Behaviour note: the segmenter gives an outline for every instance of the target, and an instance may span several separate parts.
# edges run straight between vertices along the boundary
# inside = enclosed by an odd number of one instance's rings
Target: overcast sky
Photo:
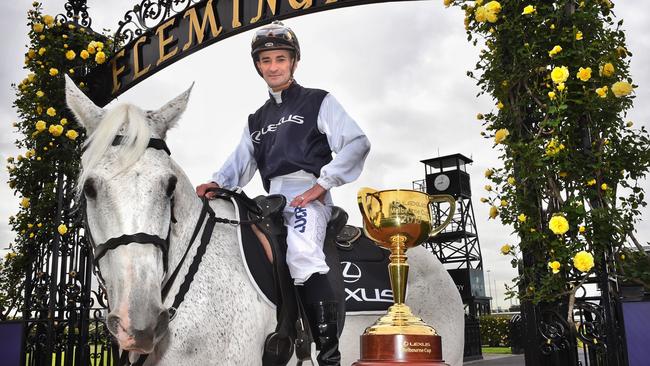
[[[322,12],[284,21],[296,32],[302,46],[302,59],[295,77],[304,86],[326,89],[334,95],[367,134],[373,145],[363,173],[357,181],[333,191],[334,202],[348,211],[351,225],[361,225],[356,202],[356,191],[363,186],[378,188],[412,188],[411,181],[425,178],[420,160],[459,152],[473,159],[475,163],[468,168],[472,181],[473,199],[485,269],[490,271],[499,293],[496,300],[503,307],[503,288],[516,274],[505,257],[497,253],[503,243],[516,243],[516,238],[497,221],[487,219],[488,207],[478,201],[488,180],[483,177],[484,169],[502,165],[491,142],[479,136],[482,129],[475,116],[493,109],[494,101],[485,96],[477,98],[478,86],[464,74],[473,69],[479,50],[466,41],[462,11],[457,8],[445,9],[442,0],[376,4]],[[192,82],[196,82],[188,108],[178,127],[168,134],[168,144],[176,161],[181,165],[194,184],[203,183],[222,164],[239,139],[248,115],[259,107],[268,96],[265,85],[254,70],[249,54],[251,32],[246,32],[213,45],[182,60],[151,77],[120,97],[118,102],[131,102],[145,109],[157,108],[186,89]],[[2,1],[0,31],[3,35],[3,53],[0,73],[0,156],[2,160],[20,153],[12,144],[19,137],[10,125],[18,118],[11,105],[15,95],[9,84],[22,80],[27,72],[22,69],[27,40],[26,13],[33,1]],[[650,126],[650,73],[646,65],[650,64],[650,29],[648,1],[616,1],[615,14],[625,21],[628,49],[633,52],[631,74],[637,87],[635,106],[626,117],[638,126]],[[116,29],[119,20],[139,0],[88,0],[94,29]],[[0,182],[0,248],[7,248],[13,237],[7,222],[8,217],[16,213],[19,200],[7,186],[8,173],[2,168]],[[64,0],[45,0],[45,13],[55,14],[63,12]],[[650,241],[650,226],[647,220],[638,226],[640,241]],[[257,176],[247,188],[247,193],[254,196],[263,192]],[[642,185],[648,191],[648,181]]]

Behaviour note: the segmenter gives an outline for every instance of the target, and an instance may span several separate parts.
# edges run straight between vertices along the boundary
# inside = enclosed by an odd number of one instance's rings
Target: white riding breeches
[[[331,207],[318,201],[312,201],[305,207],[292,207],[288,204],[296,197],[312,187],[316,182],[316,177],[303,171],[293,173],[272,179],[269,194],[279,193],[286,197],[288,203],[283,212],[287,233],[287,250],[286,261],[292,278],[297,285],[304,283],[314,273],[326,274],[329,270],[325,260],[323,249],[327,226],[331,216]],[[328,204],[332,200],[328,191],[325,200]]]
[[[284,212],[285,225],[287,226],[287,250],[286,261],[295,284],[301,284],[308,280],[311,275],[315,273],[325,274],[330,270],[326,263],[323,248],[326,232],[327,224],[331,216],[331,207],[325,205],[318,201],[315,201],[302,208],[287,206]]]

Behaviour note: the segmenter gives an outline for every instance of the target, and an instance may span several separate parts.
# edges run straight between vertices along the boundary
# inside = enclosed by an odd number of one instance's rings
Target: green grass
[[[487,354],[511,354],[511,348],[509,347],[482,347],[482,353]]]
[[[52,366],[64,364],[65,360],[65,352],[62,352],[60,355],[61,360],[57,360],[57,355],[53,353],[52,360]],[[105,348],[103,350],[103,359],[104,361],[102,365],[99,365],[99,362],[93,363],[94,362],[91,358],[91,364],[96,364],[100,366],[111,366],[112,363],[107,362],[107,357],[110,350]],[[94,353],[97,347],[97,351],[104,347],[100,346],[90,345],[90,351]],[[26,364],[29,365],[30,358],[30,354],[27,354],[26,360]]]

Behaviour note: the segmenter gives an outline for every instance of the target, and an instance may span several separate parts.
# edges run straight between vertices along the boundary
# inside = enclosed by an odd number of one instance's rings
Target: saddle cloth
[[[344,230],[334,229],[328,226],[328,239],[326,239],[324,251],[326,255],[328,265],[337,272],[330,271],[328,276],[333,284],[340,283],[341,276],[344,283],[343,293],[346,314],[383,314],[394,301],[387,269],[389,261],[390,252],[377,246],[364,235],[360,235],[360,229],[346,224]],[[272,265],[269,261],[262,246],[249,224],[237,226],[240,251],[250,280],[260,297],[271,306],[276,307],[279,300],[275,289]],[[334,209],[331,222],[335,221],[336,211]],[[335,292],[339,292],[338,286],[334,286]],[[241,210],[237,209],[238,219]],[[335,265],[340,262],[340,269]],[[233,204],[237,205],[237,201],[233,200]],[[335,241],[332,236],[337,235]]]

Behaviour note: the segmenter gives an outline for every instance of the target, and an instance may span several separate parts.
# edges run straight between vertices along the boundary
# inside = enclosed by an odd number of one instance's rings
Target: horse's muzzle
[[[133,327],[124,327],[120,317],[114,314],[110,314],[107,319],[107,326],[109,330],[116,338],[120,347],[125,350],[132,350],[141,353],[151,353],[159,340],[164,336],[168,329],[169,321],[169,313],[167,309],[163,309],[158,315],[154,324],[144,329],[136,329]]]

